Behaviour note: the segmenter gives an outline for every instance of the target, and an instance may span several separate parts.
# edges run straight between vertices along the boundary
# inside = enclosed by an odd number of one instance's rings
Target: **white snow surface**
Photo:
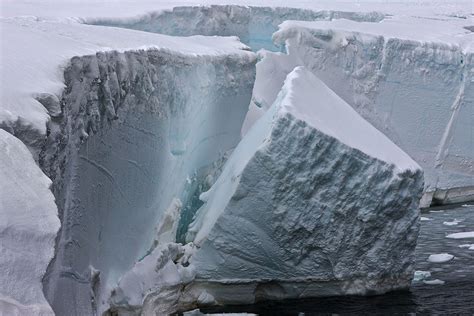
[[[195,36],[183,38],[117,28],[87,25],[71,20],[58,19],[54,20],[45,20],[31,16],[0,19],[1,37],[1,55],[2,61],[0,65],[1,80],[0,95],[0,122],[13,122],[19,120],[22,125],[28,125],[44,134],[46,130],[45,124],[49,117],[46,109],[33,97],[46,93],[59,97],[64,87],[63,76],[63,70],[72,56],[90,55],[100,51],[120,51],[154,49],[167,50],[179,54],[198,56],[203,55],[214,56],[228,54],[250,54],[242,49],[248,49],[234,37],[213,37]]]
[[[434,263],[444,263],[449,261],[453,259],[454,257],[453,255],[446,253],[442,253],[440,254],[433,254],[428,257],[428,261]]]
[[[0,128],[0,265],[0,315],[53,315],[53,312],[43,294],[41,280],[54,253],[54,242],[56,234],[60,226],[53,194],[49,189],[51,182],[41,171],[36,164],[26,146],[19,140]]]

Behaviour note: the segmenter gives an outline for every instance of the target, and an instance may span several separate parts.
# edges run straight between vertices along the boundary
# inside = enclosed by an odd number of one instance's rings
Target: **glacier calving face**
[[[255,59],[251,53],[216,56],[187,56],[160,50],[148,50],[122,53],[112,52],[73,58],[65,71],[66,87],[62,100],[64,105],[62,115],[49,124],[50,132],[43,151],[40,155],[40,164],[54,182],[53,190],[57,198],[63,225],[57,247],[57,253],[45,279],[45,293],[58,314],[65,314],[72,311],[78,314],[90,314],[95,308],[102,312],[107,304],[103,294],[111,290],[123,273],[132,267],[135,262],[149,253],[157,242],[174,241],[175,236],[165,238],[161,231],[168,217],[173,221],[185,201],[184,193],[191,177],[199,170],[210,166],[236,145],[240,138],[240,129],[246,113],[254,79]]]
[[[296,66],[303,65],[314,73],[364,117],[419,162],[426,172],[427,206],[431,202],[450,203],[473,199],[474,189],[474,152],[472,119],[474,104],[472,43],[474,34],[461,27],[467,22],[460,20],[436,21],[418,18],[393,18],[377,23],[354,22],[346,20],[306,22],[289,21],[282,24],[274,37],[275,42],[286,46],[287,54],[261,52],[263,59],[257,66],[257,77],[250,110],[243,131],[244,135],[256,118],[261,116],[273,101],[286,73]]]
[[[167,312],[209,304],[245,304],[267,299],[296,298],[331,295],[379,293],[409,287],[413,274],[414,254],[419,226],[419,200],[423,187],[423,175],[419,166],[386,137],[363,119],[348,105],[311,73],[303,68],[299,67],[289,74],[275,103],[252,128],[229,157],[216,183],[199,197],[204,201],[187,233],[188,251],[172,243],[157,249],[122,278],[111,299],[113,308],[119,310]],[[150,274],[140,275],[146,269]],[[136,289],[144,291],[137,296]]]
[[[0,285],[0,315],[53,315],[53,311],[44,297],[41,281],[49,262],[54,254],[54,242],[56,234],[60,226],[53,194],[50,190],[51,181],[41,172],[27,148],[22,142],[2,129],[0,129],[0,238]]]

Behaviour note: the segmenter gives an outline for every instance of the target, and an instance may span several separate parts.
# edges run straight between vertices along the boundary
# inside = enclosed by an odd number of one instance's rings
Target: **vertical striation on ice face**
[[[473,50],[474,34],[462,27],[470,21],[456,18],[430,19],[407,17],[390,17],[378,23],[356,22],[342,19],[330,21],[287,21],[280,25],[280,29],[273,37],[275,43],[286,46],[287,54],[264,53],[264,59],[257,66],[257,76],[250,113],[244,127],[244,133],[274,100],[286,74],[295,66],[305,66],[361,114],[366,119],[386,135],[423,167],[425,174],[425,188],[428,206],[432,199],[436,203],[453,203],[474,199],[474,150],[472,120],[474,99],[473,76]]]
[[[62,116],[52,119],[48,126],[50,132],[39,158],[42,167],[53,181],[53,187],[63,224],[57,246],[57,252],[44,280],[45,293],[57,314],[82,314],[102,313],[108,306],[108,294],[124,273],[133,267],[136,262],[151,255],[153,248],[175,240],[178,228],[177,220],[182,213],[186,202],[183,196],[190,176],[203,169],[209,168],[228,151],[235,147],[240,139],[240,128],[246,113],[255,75],[255,59],[253,53],[245,52],[232,54],[200,55],[181,54],[163,48],[123,52],[108,52],[73,58],[65,71],[66,86],[62,99]]]
[[[21,141],[4,130],[0,129],[0,256],[0,315],[54,315],[53,311],[43,295],[41,280],[54,253],[54,240],[60,225],[57,215],[57,208],[54,202],[54,197],[49,189],[51,182],[40,170],[27,148]]]
[[[357,114],[353,109],[306,69],[298,67],[288,75],[277,100],[241,141],[225,165],[222,173],[210,190],[201,196],[204,202],[189,230],[187,238],[199,247],[191,260],[197,277],[184,291],[205,290],[213,299],[213,303],[250,303],[262,299],[295,298],[328,295],[382,293],[391,290],[409,287],[413,275],[414,253],[419,227],[419,201],[423,187],[423,173],[418,165],[386,137]]]

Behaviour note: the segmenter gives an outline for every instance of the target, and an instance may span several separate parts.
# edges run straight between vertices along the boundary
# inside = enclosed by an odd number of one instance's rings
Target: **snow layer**
[[[354,110],[307,70],[297,67],[287,78],[280,94],[274,104],[241,141],[227,162],[221,175],[211,189],[200,197],[206,202],[199,210],[189,229],[188,239],[200,247],[192,259],[197,278],[187,288],[204,290],[212,296],[215,303],[250,303],[260,299],[276,299],[327,295],[379,293],[398,288],[408,287],[413,276],[414,249],[418,232],[418,203],[422,188],[422,173],[417,164],[368,123],[362,120]],[[366,140],[345,137],[359,132],[378,146],[366,146]],[[394,154],[389,158],[377,149],[384,148]],[[338,117],[344,124],[331,124]]]
[[[41,280],[54,253],[54,240],[60,225],[53,195],[49,189],[51,182],[39,169],[25,145],[19,140],[4,130],[0,129],[0,253],[0,315],[54,315],[43,294]]]
[[[243,130],[244,134],[257,118],[273,103],[287,73],[295,66],[304,65],[314,73],[365,118],[402,148],[424,168],[426,175],[426,191],[437,191],[428,198],[440,203],[452,203],[472,199],[474,183],[474,153],[472,115],[474,95],[473,82],[473,52],[474,33],[465,28],[469,25],[469,20],[444,17],[436,19],[413,17],[391,17],[377,23],[342,20],[306,22],[302,21],[288,21],[283,23],[274,37],[275,44],[286,45],[287,54],[263,52],[259,54],[263,59],[257,66],[257,77],[250,110]]]

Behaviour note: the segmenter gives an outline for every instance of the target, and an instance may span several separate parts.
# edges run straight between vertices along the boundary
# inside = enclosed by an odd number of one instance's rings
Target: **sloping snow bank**
[[[53,315],[53,311],[43,295],[41,280],[54,253],[54,242],[56,234],[60,226],[53,194],[49,189],[51,182],[39,169],[25,145],[19,140],[0,128],[0,241],[0,285],[0,315]]]
[[[464,27],[469,25],[469,20],[452,18],[429,19],[409,17],[391,17],[377,23],[358,22],[343,20],[305,22],[301,21],[286,21],[274,35],[275,43],[287,46],[287,54],[261,53],[263,59],[257,66],[257,77],[250,111],[243,130],[244,134],[252,124],[273,102],[286,74],[295,66],[302,65],[308,68],[363,116],[404,150],[424,168],[426,176],[425,192],[439,191],[427,199],[428,206],[432,198],[438,203],[449,203],[472,199],[474,183],[474,131],[472,123],[472,110],[474,106],[473,53],[474,34]]]

